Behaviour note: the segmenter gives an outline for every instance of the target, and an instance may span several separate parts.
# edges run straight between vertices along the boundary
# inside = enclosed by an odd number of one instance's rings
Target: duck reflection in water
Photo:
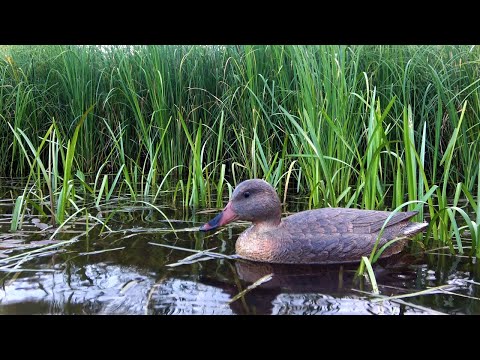
[[[362,279],[355,276],[358,265],[351,264],[337,265],[306,265],[272,264],[239,260],[228,263],[233,273],[233,279],[220,281],[218,277],[201,275],[197,282],[172,277],[160,285],[152,299],[150,313],[165,314],[360,314],[383,313],[398,314],[406,311],[405,307],[391,302],[381,305],[372,303],[362,294],[351,290],[353,288],[370,291],[372,287]],[[415,274],[408,269],[398,254],[394,261],[381,260],[382,265],[375,265],[375,273],[378,282],[387,281],[391,285],[402,281],[407,277],[415,278]],[[247,292],[240,299],[230,302],[236,295],[250,285],[269,274],[273,274],[270,280]],[[399,270],[390,271],[393,263],[397,268],[403,263],[402,278],[394,278]],[[418,313],[418,309],[408,308],[409,312]],[[406,256],[407,261],[411,262],[413,258]]]

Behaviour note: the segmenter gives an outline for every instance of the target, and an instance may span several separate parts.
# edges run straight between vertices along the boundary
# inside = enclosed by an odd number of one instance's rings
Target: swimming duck
[[[369,256],[384,223],[393,212],[344,208],[325,208],[303,211],[281,219],[281,203],[275,190],[266,180],[252,179],[241,182],[235,189],[231,199],[221,213],[198,229],[204,231],[215,229],[236,220],[250,221],[254,224],[239,236],[236,243],[236,253],[242,258],[259,262],[293,264],[319,264],[360,262],[362,256]],[[387,257],[400,252],[405,246],[407,239],[424,230],[429,223],[410,222],[409,219],[416,215],[417,211],[396,212],[385,227],[377,248],[379,249],[390,240],[399,239],[384,250],[381,257]]]

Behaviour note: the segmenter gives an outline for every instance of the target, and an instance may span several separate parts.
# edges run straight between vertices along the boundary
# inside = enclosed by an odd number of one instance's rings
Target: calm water
[[[238,223],[213,233],[182,231],[175,234],[163,231],[170,227],[157,212],[144,208],[123,207],[108,223],[116,232],[107,236],[98,236],[97,228],[59,251],[27,261],[20,266],[28,271],[17,273],[0,272],[0,314],[423,314],[441,313],[452,314],[480,314],[480,290],[480,268],[474,258],[449,256],[438,251],[428,254],[411,251],[374,267],[381,295],[390,296],[410,293],[441,285],[451,285],[434,293],[396,300],[378,301],[364,292],[372,291],[367,280],[353,278],[357,266],[274,266],[236,260],[216,259],[173,267],[166,266],[189,256],[188,252],[155,246],[149,243],[162,243],[190,249],[209,249],[226,254],[234,254],[234,241],[247,225]],[[0,203],[0,267],[5,256],[19,253],[13,246],[34,246],[36,241],[46,240],[52,234],[47,231],[41,232],[35,224],[35,218],[29,218],[22,234],[8,234],[11,208],[5,203]],[[210,219],[216,212],[190,212],[161,208],[168,217],[176,220],[172,225],[177,229],[193,228]],[[248,292],[242,299],[229,303],[234,296],[262,277],[273,273],[272,279]],[[64,241],[78,235],[86,225],[78,224],[61,236]]]

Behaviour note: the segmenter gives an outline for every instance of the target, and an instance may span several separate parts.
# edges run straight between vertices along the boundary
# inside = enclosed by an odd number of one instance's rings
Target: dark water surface
[[[356,266],[276,266],[229,259],[214,259],[173,267],[166,266],[193,254],[184,251],[156,246],[149,243],[158,243],[199,250],[215,248],[215,252],[233,255],[235,238],[248,226],[243,223],[237,223],[213,233],[203,233],[188,230],[210,219],[216,212],[200,211],[196,213],[162,208],[167,218],[176,219],[172,224],[176,229],[186,230],[175,233],[168,231],[169,225],[157,211],[147,208],[125,206],[107,223],[115,233],[99,236],[99,225],[86,236],[80,233],[85,230],[85,224],[77,224],[61,235],[62,241],[80,235],[77,241],[41,256],[34,256],[18,266],[29,271],[7,272],[2,260],[21,251],[32,251],[36,241],[48,240],[52,233],[49,229],[41,231],[35,223],[35,218],[27,217],[23,232],[16,234],[9,233],[11,207],[3,203],[0,207],[0,269],[0,314],[395,314],[480,314],[480,267],[474,258],[449,255],[445,250],[435,250],[426,254],[413,249],[393,259],[374,265],[375,273],[381,295],[388,296],[407,294],[439,286],[445,286],[432,292],[411,297],[381,301],[370,295],[372,288],[367,280],[354,277]],[[273,273],[271,280],[247,292],[245,296],[231,303],[233,297],[259,279]],[[24,250],[16,250],[15,246],[24,246]]]

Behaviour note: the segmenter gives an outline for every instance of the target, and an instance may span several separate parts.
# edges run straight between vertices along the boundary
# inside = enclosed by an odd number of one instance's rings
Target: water
[[[237,223],[213,233],[202,233],[195,231],[167,232],[169,225],[159,213],[149,208],[123,206],[107,224],[117,232],[104,236],[98,236],[99,226],[91,231],[88,237],[81,235],[76,242],[21,264],[26,271],[18,273],[0,272],[0,314],[254,314],[480,314],[480,268],[474,258],[452,256],[437,249],[428,254],[414,250],[375,265],[375,273],[381,295],[387,296],[407,294],[438,286],[447,286],[432,293],[395,300],[377,301],[369,294],[372,289],[367,280],[354,277],[356,266],[316,266],[272,265],[225,259],[216,259],[173,267],[166,266],[189,256],[188,252],[156,246],[149,243],[167,244],[190,249],[209,249],[226,254],[234,254],[234,240],[248,225]],[[35,217],[27,217],[23,233],[8,234],[11,208],[4,203],[0,208],[0,266],[3,257],[19,253],[17,246],[29,247],[49,238],[51,234],[48,229],[41,232]],[[177,220],[171,224],[177,229],[193,228],[210,219],[216,211],[193,212],[165,207],[161,209],[168,218]],[[248,292],[239,300],[229,303],[232,298],[260,278],[273,273],[272,279]],[[60,236],[63,241],[79,235],[85,230],[85,224],[78,223]],[[108,216],[106,212],[97,216]],[[32,251],[33,247],[21,251]]]

